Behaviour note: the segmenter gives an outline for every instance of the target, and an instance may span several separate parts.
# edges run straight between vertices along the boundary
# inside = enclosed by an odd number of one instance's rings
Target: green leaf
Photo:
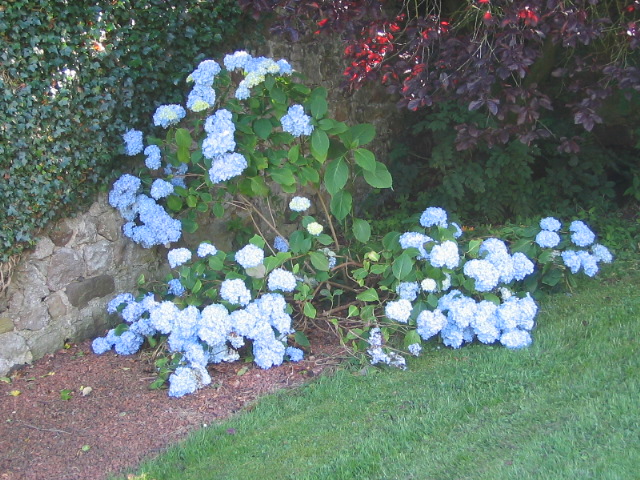
[[[370,302],[379,301],[378,291],[373,288],[370,288],[360,293],[356,296],[356,299],[363,301]]]
[[[213,206],[212,211],[215,217],[217,218],[221,218],[224,214],[224,205],[221,203],[215,203]]]
[[[310,252],[309,256],[311,263],[317,270],[324,271],[329,271],[329,264],[328,259],[323,253],[317,252]]]
[[[403,341],[404,346],[405,350],[409,345],[416,344],[421,344],[421,338],[417,331],[418,330],[409,330],[406,334]]]
[[[286,167],[280,167],[276,168],[270,168],[269,171],[272,179],[277,183],[281,185],[287,185],[285,186],[295,185],[296,181],[292,171]]]
[[[363,170],[363,175],[367,183],[371,186],[375,188],[392,188],[392,179],[391,175],[387,169],[385,165],[379,162],[375,162],[376,167],[375,171]]]
[[[360,242],[365,243],[369,241],[371,234],[371,228],[369,224],[366,220],[360,219],[355,219],[353,223],[352,230],[355,238]]]
[[[316,309],[310,302],[306,302],[304,305],[303,310],[304,315],[310,318],[316,318],[317,313]]]
[[[272,125],[269,119],[265,118],[262,118],[255,121],[253,125],[253,129],[256,135],[262,139],[265,140],[268,138],[272,130]]]
[[[183,128],[177,128],[175,135],[176,143],[180,149],[181,148],[185,149],[188,151],[192,144],[192,139],[190,133],[187,129]]]
[[[363,148],[359,148],[353,151],[354,157],[357,165],[359,165],[363,170],[368,171],[375,173],[377,169],[376,163],[375,156],[371,151]]]
[[[401,233],[393,231],[387,233],[383,238],[382,242],[383,246],[386,250],[392,251],[396,250],[400,248],[399,240]]]
[[[289,161],[289,162],[294,163],[298,160],[300,153],[300,147],[299,145],[295,145],[291,147],[287,153],[287,157]]]
[[[316,119],[322,118],[326,113],[328,109],[328,106],[326,98],[326,89],[323,96],[319,95],[312,96],[310,100],[309,108],[313,117]],[[322,86],[318,88],[323,88]],[[317,88],[314,92],[318,90]]]
[[[311,136],[311,152],[314,158],[323,163],[326,160],[330,142],[326,133],[322,130],[315,128]]]
[[[300,177],[303,183],[311,183],[315,184],[319,183],[320,179],[319,173],[317,169],[309,167],[302,167],[300,170]]]
[[[364,145],[372,141],[375,136],[375,127],[371,124],[365,124],[353,125],[350,130],[353,143],[355,147]]]
[[[299,230],[295,230],[291,235],[289,239],[289,244],[291,252],[295,254],[299,254],[308,252],[310,250],[312,242],[310,238],[306,237],[304,233]]]
[[[412,270],[414,265],[414,263],[410,256],[404,252],[392,263],[392,272],[395,278],[399,280],[402,280],[407,277]]]
[[[351,193],[345,190],[341,190],[334,195],[331,200],[330,207],[331,213],[339,220],[343,220],[352,210],[352,205],[353,201]]]
[[[193,233],[198,230],[199,226],[198,223],[191,219],[187,218],[183,218],[181,221],[184,232],[185,231],[188,233]]]
[[[254,196],[261,196],[263,197],[268,195],[270,191],[269,187],[267,186],[265,181],[263,177],[259,176],[249,177],[251,191],[253,192]]]
[[[296,331],[294,335],[294,342],[303,347],[310,347],[310,343],[307,337],[304,333],[300,331]]]
[[[340,191],[346,185],[349,174],[349,168],[346,161],[343,157],[339,157],[328,163],[325,171],[324,180],[325,186],[328,192],[333,195]]]

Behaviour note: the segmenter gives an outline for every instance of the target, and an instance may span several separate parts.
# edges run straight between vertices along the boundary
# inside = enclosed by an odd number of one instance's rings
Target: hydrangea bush
[[[205,59],[186,80],[193,85],[185,105],[159,105],[152,119],[163,139],[130,129],[123,136],[126,153],[139,156],[145,165],[138,175],[124,174],[114,184],[108,200],[124,217],[123,234],[144,247],[164,246],[171,273],[163,285],[147,285],[139,295],[121,293],[109,303],[107,312],[121,316],[123,323],[92,343],[97,354],[114,349],[118,354],[135,354],[146,341],[168,353],[158,361],[160,375],[154,386],[160,386],[168,379],[170,396],[180,397],[212,382],[206,367],[211,363],[230,362],[248,355],[261,369],[301,360],[309,343],[303,331],[296,331],[296,319],[321,317],[330,322],[355,351],[367,352],[372,362],[405,368],[405,354],[419,355],[424,342],[438,336],[443,344],[456,349],[466,342],[500,343],[511,349],[529,345],[537,308],[533,295],[538,287],[582,271],[593,277],[600,263],[613,260],[607,248],[594,243],[595,236],[584,223],[575,220],[564,232],[559,219],[543,218],[536,233],[508,243],[497,238],[471,239],[462,244],[463,230],[442,208],[430,207],[416,217],[416,229],[373,236],[368,220],[357,217],[353,199],[358,178],[374,189],[391,188],[392,180],[387,168],[364,146],[374,138],[374,128],[367,124],[350,126],[327,117],[326,89],[306,87],[286,61],[259,57],[240,51],[226,56],[221,64]],[[223,217],[228,209],[241,210],[254,226],[253,236],[227,252],[217,248],[215,237],[192,247],[182,242],[184,232],[195,233],[203,216]],[[296,228],[286,235],[280,227],[286,217]]]

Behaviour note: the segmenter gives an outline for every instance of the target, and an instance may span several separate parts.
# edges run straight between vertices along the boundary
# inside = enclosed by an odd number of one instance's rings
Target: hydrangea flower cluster
[[[289,208],[293,211],[298,212],[302,212],[307,210],[311,207],[311,203],[309,199],[304,197],[296,196],[291,199],[289,204]]]
[[[133,156],[143,151],[143,133],[140,131],[131,129],[123,135],[123,139],[125,143],[125,151],[128,156]]]
[[[230,312],[228,307],[219,303],[210,304],[201,309],[191,306],[181,309],[171,301],[156,302],[151,294],[138,301],[130,294],[119,294],[107,306],[109,313],[118,313],[127,324],[127,329],[119,334],[116,329],[110,330],[105,337],[97,337],[92,344],[93,351],[98,355],[113,349],[119,354],[129,355],[137,352],[142,345],[145,337],[159,334],[166,335],[170,352],[177,352],[183,355],[184,362],[169,378],[169,396],[178,397],[191,393],[212,381],[206,369],[207,364],[236,361],[239,357],[237,349],[245,345],[246,340],[252,340],[255,363],[263,369],[282,364],[285,359],[295,362],[302,360],[304,355],[302,350],[286,345],[286,336],[296,332],[292,327],[292,317],[286,312],[287,304],[285,299],[280,293],[267,293],[254,300],[249,299],[241,303],[243,307]],[[242,280],[224,280],[222,288],[226,285],[233,291]],[[175,282],[172,288],[179,288]]]
[[[614,260],[612,254],[605,246],[595,243],[596,237],[589,227],[581,220],[575,220],[569,225],[570,241],[574,246],[584,248],[584,250],[566,249],[562,252],[554,251],[557,257],[561,258],[564,265],[573,274],[578,274],[581,270],[588,276],[593,277],[599,272],[599,263],[610,263]],[[540,224],[541,230],[536,236],[535,243],[542,248],[559,248],[562,240],[559,233],[562,226],[561,222],[553,217],[548,217],[541,220]]]
[[[304,109],[302,105],[293,105],[288,109],[288,113],[281,118],[281,124],[284,131],[289,133],[296,137],[303,135],[307,136],[311,134],[314,128],[314,126],[310,123],[312,118],[304,113]]]
[[[153,116],[153,122],[155,126],[159,126],[163,128],[167,128],[178,123],[182,119],[186,116],[186,110],[182,106],[175,104],[171,104],[169,105],[162,105],[157,108]]]

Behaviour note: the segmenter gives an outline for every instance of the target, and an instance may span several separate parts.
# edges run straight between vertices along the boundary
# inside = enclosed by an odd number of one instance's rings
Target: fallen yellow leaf
[[[13,390],[9,392],[9,396],[10,395],[15,397],[20,395],[21,393],[21,391],[17,390]]]

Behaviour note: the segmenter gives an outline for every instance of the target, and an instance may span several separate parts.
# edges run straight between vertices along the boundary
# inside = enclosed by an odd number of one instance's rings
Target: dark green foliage
[[[147,127],[149,116],[159,104],[183,101],[184,96],[183,81],[200,61],[220,53],[224,41],[227,46],[240,18],[234,0],[221,0],[214,2],[149,0],[142,2],[130,0],[79,2],[62,2],[50,0],[17,0],[0,6],[0,187],[0,261],[34,243],[34,232],[62,213],[69,213],[98,188],[109,183],[113,160],[121,153],[121,136],[127,129]]]
[[[580,136],[581,152],[559,152],[556,143],[542,140],[528,146],[517,140],[491,147],[480,145],[473,149],[460,151],[456,149],[456,125],[467,122],[490,122],[481,115],[453,102],[440,104],[428,112],[419,112],[408,117],[407,135],[393,152],[389,168],[396,179],[394,200],[417,205],[412,211],[435,205],[456,213],[466,221],[502,223],[507,220],[540,215],[574,216],[578,208],[605,207],[616,208],[633,197],[634,193],[632,170],[637,161],[637,149],[631,141],[616,146],[606,142],[612,138],[607,133],[585,132]],[[549,115],[543,122],[553,130],[570,138],[576,134],[575,125],[563,125],[559,118]]]

